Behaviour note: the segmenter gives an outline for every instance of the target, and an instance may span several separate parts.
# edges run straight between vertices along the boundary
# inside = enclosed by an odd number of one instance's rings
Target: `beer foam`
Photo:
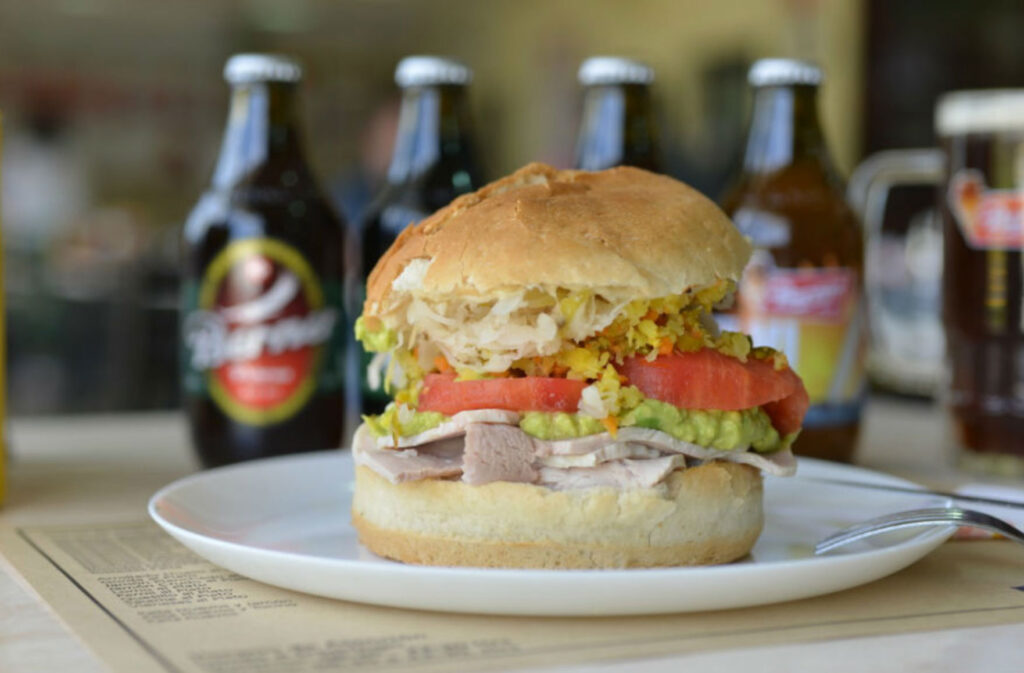
[[[987,133],[1005,131],[1024,131],[1024,89],[993,89],[989,90],[959,91],[943,95],[936,106],[935,125],[938,134],[945,136],[973,133]]]

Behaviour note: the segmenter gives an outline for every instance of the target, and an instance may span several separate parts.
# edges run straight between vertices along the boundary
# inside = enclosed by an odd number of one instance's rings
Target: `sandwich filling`
[[[356,460],[396,483],[420,479],[459,479],[472,485],[504,480],[531,483],[558,489],[607,486],[648,488],[660,484],[672,471],[713,459],[745,463],[774,474],[790,474],[796,469],[790,450],[808,406],[806,391],[782,354],[767,348],[754,348],[746,335],[718,330],[711,313],[730,299],[734,285],[723,279],[706,287],[658,299],[629,301],[610,292],[529,288],[481,301],[432,300],[409,292],[384,315],[359,318],[355,333],[366,349],[377,353],[370,378],[388,389],[395,400],[382,415],[365,417],[352,446]],[[414,287],[425,271],[425,264],[409,264],[392,285]]]

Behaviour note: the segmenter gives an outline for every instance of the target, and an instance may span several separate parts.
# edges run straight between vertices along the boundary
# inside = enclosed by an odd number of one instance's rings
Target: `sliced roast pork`
[[[450,419],[435,427],[418,434],[398,438],[397,448],[413,447],[443,439],[464,436],[468,425],[476,423],[511,425],[517,427],[521,416],[517,413],[503,410],[487,409],[464,411],[453,415]],[[379,447],[395,448],[394,439],[388,435],[375,438],[368,434],[369,439]]]
[[[516,426],[491,424],[474,423],[467,426],[464,442],[464,451],[462,459],[463,481],[473,485],[478,485],[496,481],[505,481],[531,483],[537,482],[539,474],[534,464],[536,460],[535,439]]]
[[[665,452],[676,453],[700,460],[723,460],[750,465],[774,476],[790,476],[796,473],[796,461],[790,449],[764,454],[742,449],[723,450],[706,447],[679,440],[659,430],[637,427],[624,427],[619,430],[616,439],[622,441],[641,443]]]
[[[364,425],[356,434],[353,449],[356,463],[366,465],[394,483],[431,478],[461,478],[464,482],[476,485],[497,481],[539,483],[555,488],[581,488],[594,486],[645,487],[659,483],[673,470],[684,467],[688,461],[726,460],[750,465],[772,475],[785,476],[795,473],[795,459],[789,450],[760,454],[740,449],[728,451],[709,448],[679,440],[661,431],[636,427],[621,427],[615,437],[603,433],[572,439],[545,441],[527,434],[518,427],[519,415],[511,412],[485,410],[463,412],[429,431],[401,439],[396,447],[391,437],[374,438]]]
[[[591,467],[558,468],[540,467],[540,484],[558,490],[565,490],[606,486],[620,489],[641,488],[650,488],[664,481],[672,471],[685,466],[685,457],[677,454],[639,460],[629,459],[614,460]]]
[[[415,448],[399,449],[379,449],[367,426],[363,425],[357,431],[353,439],[353,453],[356,464],[365,465],[393,483],[430,479],[459,477],[463,471],[463,438],[457,436],[426,443]]]
[[[561,468],[569,468],[592,467],[605,463],[625,459],[648,459],[661,457],[663,453],[657,449],[638,443],[630,442],[612,441],[606,436],[606,441],[603,445],[594,443],[588,451],[566,454],[543,455],[542,452],[548,449],[551,442],[535,442],[535,446],[540,463],[546,467]]]
[[[790,450],[778,451],[768,454],[761,454],[743,449],[723,450],[706,447],[680,440],[659,430],[630,426],[619,429],[615,438],[606,432],[577,438],[551,441],[536,440],[538,454],[548,465],[566,465],[557,459],[564,457],[590,455],[596,452],[604,452],[611,456],[619,447],[640,445],[662,453],[677,454],[700,460],[723,460],[751,465],[769,474],[788,477],[796,472],[796,461]],[[634,451],[630,457],[638,456]]]

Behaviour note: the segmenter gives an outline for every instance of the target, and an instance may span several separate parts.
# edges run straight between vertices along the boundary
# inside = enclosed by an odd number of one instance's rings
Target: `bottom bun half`
[[[722,564],[745,556],[755,544],[763,525],[761,473],[750,466],[718,461],[673,472],[664,484],[654,488],[627,490],[603,488],[558,491],[530,484],[497,482],[477,487],[450,480],[427,480],[393,484],[365,466],[357,467],[352,519],[361,542],[375,554],[408,563],[431,565],[519,568],[612,568]]]

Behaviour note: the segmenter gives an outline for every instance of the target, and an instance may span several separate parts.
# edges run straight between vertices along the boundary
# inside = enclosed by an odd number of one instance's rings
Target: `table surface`
[[[0,514],[0,525],[23,525],[84,523],[142,515],[148,497],[163,485],[199,469],[188,444],[184,422],[177,413],[17,419],[10,426],[9,495]],[[733,671],[745,667],[761,671],[790,671],[1019,670],[1019,659],[1011,656],[1024,640],[1023,623],[992,627],[972,628],[697,653],[643,662],[643,671],[677,671],[684,663],[688,671]],[[951,465],[948,443],[948,428],[941,414],[928,404],[876,398],[870,402],[856,462],[867,467],[903,476],[932,486],[946,488],[977,479],[957,472]],[[109,670],[78,641],[16,572],[0,560],[0,672],[9,673],[52,671],[100,672]],[[620,661],[558,668],[562,671],[636,671],[639,662]]]

